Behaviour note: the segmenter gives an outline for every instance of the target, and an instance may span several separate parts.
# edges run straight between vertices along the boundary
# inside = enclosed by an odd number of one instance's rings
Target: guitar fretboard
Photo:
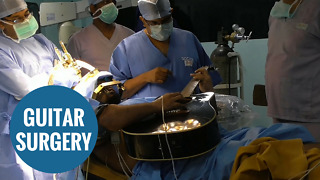
[[[189,97],[193,92],[196,86],[198,85],[199,81],[200,80],[195,80],[193,78],[181,92],[182,96],[185,97]]]
[[[191,95],[198,84],[199,82],[199,80],[195,80],[192,78],[191,80],[181,92],[182,96],[185,97],[190,97],[190,95]],[[207,70],[211,70],[215,68],[212,66],[205,66],[204,68]]]

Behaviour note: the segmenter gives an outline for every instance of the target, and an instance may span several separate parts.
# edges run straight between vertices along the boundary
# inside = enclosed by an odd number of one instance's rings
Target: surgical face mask
[[[7,35],[3,32],[4,35],[9,38],[18,43],[22,40],[25,39],[26,39],[34,35],[38,29],[39,27],[39,26],[34,16],[30,15],[30,17],[26,19],[22,22],[21,23],[11,24],[7,22],[2,20],[2,22],[6,23],[7,24],[12,25],[16,34],[18,39],[17,40]]]
[[[114,3],[109,3],[102,7],[97,10],[93,15],[94,15],[98,12],[101,11],[101,14],[99,16],[92,18],[94,19],[99,18],[104,22],[108,24],[112,24],[114,22],[118,15],[118,10],[115,5]]]
[[[173,28],[173,21],[170,21],[169,23],[157,25],[150,25],[151,34],[150,35],[151,37],[159,41],[164,41],[168,39],[172,32]]]
[[[297,8],[293,11],[295,12],[290,13],[290,9],[292,8],[294,4],[298,3],[300,4],[301,2],[302,1],[298,2],[300,0],[295,0],[291,5],[286,3],[285,4],[282,0],[278,2],[275,2],[275,4],[271,10],[270,12],[270,16],[278,18],[292,18],[294,15],[297,9]]]

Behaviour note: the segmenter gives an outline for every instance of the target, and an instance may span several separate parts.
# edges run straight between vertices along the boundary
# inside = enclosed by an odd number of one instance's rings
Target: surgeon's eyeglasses
[[[157,25],[166,24],[172,21],[173,20],[171,15],[168,16],[157,20],[149,20],[151,21],[147,20],[146,19],[147,24],[151,26]]]
[[[27,19],[29,19],[32,15],[34,13],[30,13],[29,11],[26,11],[25,15],[22,17],[17,17],[19,16],[15,17],[7,16],[7,17],[0,19],[3,21],[4,21],[8,22],[12,24],[16,24],[21,23]]]

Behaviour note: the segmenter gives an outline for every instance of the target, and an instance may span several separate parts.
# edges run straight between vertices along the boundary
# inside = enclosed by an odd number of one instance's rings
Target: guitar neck
[[[191,95],[198,84],[199,82],[199,80],[195,80],[192,78],[191,80],[181,92],[181,93],[183,96],[184,97],[189,97]],[[204,68],[207,70],[214,70],[214,66],[205,66]]]
[[[199,81],[200,80],[196,80],[192,79],[191,80],[187,85],[181,92],[182,96],[185,97],[190,97],[190,96],[193,92],[196,86],[198,85]]]

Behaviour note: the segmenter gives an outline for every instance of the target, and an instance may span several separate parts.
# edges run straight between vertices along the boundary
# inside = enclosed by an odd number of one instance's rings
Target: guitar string
[[[163,103],[164,99],[162,95],[161,99],[162,101],[162,120],[165,126],[165,137],[169,152],[171,158],[173,173],[176,180],[178,180],[176,173],[175,166],[174,162],[173,157],[169,143],[167,135],[167,131],[166,124],[164,117],[165,113],[164,115],[164,101]]]

